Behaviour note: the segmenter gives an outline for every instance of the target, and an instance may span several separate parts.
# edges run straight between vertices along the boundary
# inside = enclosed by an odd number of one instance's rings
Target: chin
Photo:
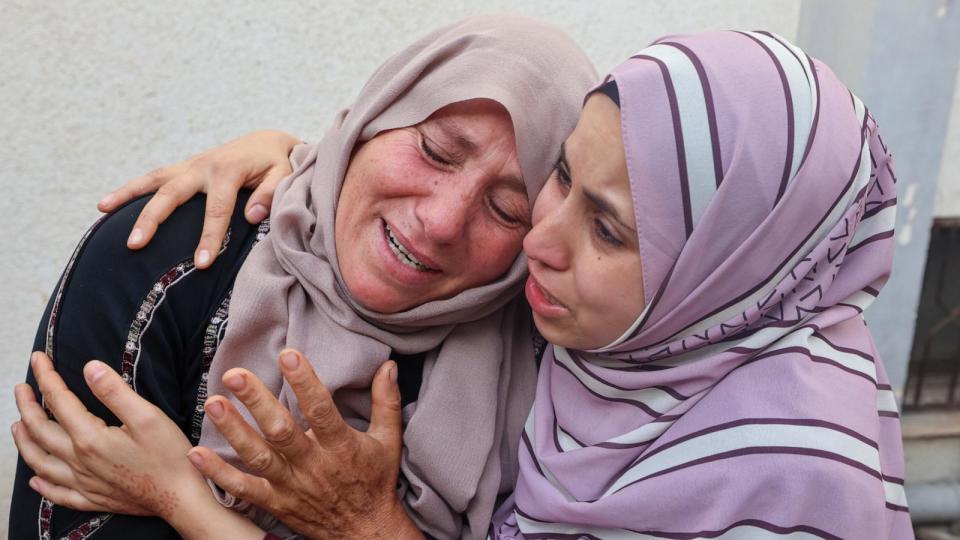
[[[577,349],[576,339],[572,339],[573,333],[566,329],[562,328],[557,325],[544,321],[534,313],[534,322],[538,331],[550,344],[559,346],[570,349]]]
[[[404,306],[398,304],[389,300],[385,300],[381,298],[368,299],[354,295],[354,299],[365,308],[371,311],[390,314],[391,313],[395,313],[405,310]]]
[[[550,344],[562,347],[566,349],[584,351],[592,350],[605,346],[614,340],[619,336],[614,336],[602,341],[595,339],[590,339],[575,328],[563,327],[547,323],[539,318],[534,313],[534,320],[536,327],[539,332]]]
[[[376,282],[355,281],[344,276],[345,286],[353,299],[366,309],[381,313],[396,313],[407,309],[415,304],[416,300],[408,298],[399,298],[395,291],[389,289]]]

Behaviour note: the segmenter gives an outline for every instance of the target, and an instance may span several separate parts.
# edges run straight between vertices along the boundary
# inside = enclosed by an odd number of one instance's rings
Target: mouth
[[[535,313],[544,317],[553,318],[563,317],[569,314],[569,309],[546,289],[540,283],[531,272],[528,278],[525,290],[528,302]]]
[[[423,255],[416,252],[405,243],[401,235],[393,230],[387,222],[383,219],[382,223],[388,246],[400,263],[420,272],[439,273],[439,269],[435,267],[435,263]]]

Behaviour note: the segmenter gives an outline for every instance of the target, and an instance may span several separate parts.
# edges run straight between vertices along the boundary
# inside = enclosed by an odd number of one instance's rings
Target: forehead
[[[498,102],[490,99],[481,98],[456,102],[443,106],[432,113],[427,120],[452,119],[461,121],[466,119],[478,122],[489,122],[510,124],[510,115],[506,108]],[[512,135],[512,125],[510,129]]]
[[[483,168],[499,179],[498,184],[503,184],[516,191],[526,193],[516,145],[515,134],[511,118],[506,108],[497,102],[487,99],[474,99],[448,105],[436,111],[419,125],[427,128],[429,137],[444,145],[444,149],[467,161],[467,165]]]
[[[516,149],[514,130],[509,113],[500,103],[486,99],[473,99],[446,105],[432,114],[420,124],[442,129],[451,142],[470,152],[480,152],[490,146],[505,147],[514,153]]]
[[[625,197],[632,216],[632,202],[622,135],[619,109],[610,98],[602,94],[595,94],[587,100],[577,125],[565,144],[565,154],[572,173],[580,184],[594,191],[599,191],[608,196]]]

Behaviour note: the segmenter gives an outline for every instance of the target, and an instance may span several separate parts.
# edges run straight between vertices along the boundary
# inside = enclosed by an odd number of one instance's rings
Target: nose
[[[477,192],[475,179],[461,178],[441,178],[433,182],[431,190],[418,200],[415,210],[416,216],[423,226],[424,233],[429,240],[438,244],[453,244],[464,238],[471,218],[482,203],[482,199]]]
[[[564,271],[568,269],[570,261],[569,237],[575,229],[565,224],[562,205],[555,208],[536,222],[531,230],[526,236],[523,243],[523,248],[530,261],[556,271]]]

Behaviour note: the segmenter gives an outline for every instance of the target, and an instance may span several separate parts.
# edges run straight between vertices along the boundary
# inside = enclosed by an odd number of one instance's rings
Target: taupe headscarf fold
[[[483,97],[502,104],[511,115],[524,179],[531,205],[553,166],[560,144],[576,124],[582,96],[596,77],[590,62],[572,40],[556,28],[517,15],[495,15],[470,18],[434,31],[392,57],[377,69],[350,108],[340,112],[321,142],[297,148],[292,157],[295,170],[276,191],[269,233],[253,250],[236,279],[226,337],[214,359],[209,376],[209,393],[229,395],[219,381],[227,369],[241,365],[260,377],[305,426],[292,391],[284,383],[275,362],[281,348],[292,347],[303,351],[333,395],[342,414],[354,427],[365,427],[369,418],[369,384],[378,366],[394,352],[406,354],[427,352],[418,402],[408,410],[401,470],[402,500],[421,529],[439,537],[480,538],[486,534],[497,493],[511,489],[517,469],[516,451],[523,422],[533,398],[536,374],[531,342],[529,317],[522,301],[516,298],[526,274],[526,259],[520,255],[506,274],[493,282],[395,314],[373,312],[356,303],[342,282],[334,242],[334,222],[339,192],[355,145],[385,130],[416,124],[449,103]],[[205,420],[200,443],[237,465],[236,454],[212,424]]]

